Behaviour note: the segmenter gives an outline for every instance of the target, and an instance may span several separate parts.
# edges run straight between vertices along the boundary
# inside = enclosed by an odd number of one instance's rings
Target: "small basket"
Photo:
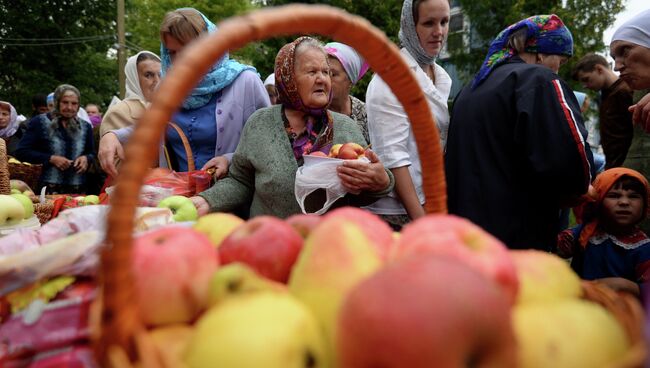
[[[10,179],[20,180],[26,183],[34,193],[39,192],[38,184],[43,169],[43,165],[39,164],[29,164],[10,162],[8,164],[9,175]]]
[[[37,217],[41,225],[42,225],[49,221],[52,217],[54,209],[54,201],[47,199],[44,203],[40,203],[34,204],[34,213]]]

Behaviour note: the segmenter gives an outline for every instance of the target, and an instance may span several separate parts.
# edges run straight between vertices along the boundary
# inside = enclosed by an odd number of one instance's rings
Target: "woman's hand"
[[[73,162],[73,161],[65,157],[57,155],[52,155],[51,157],[50,155],[49,163],[50,163],[60,170],[63,171],[67,170]]]
[[[635,124],[639,124],[643,128],[645,132],[650,133],[650,93],[647,94],[636,104],[629,107],[629,111],[632,112],[632,119]]]
[[[115,157],[117,156],[120,160],[124,160],[124,153],[123,148],[117,137],[114,133],[109,132],[102,137],[99,144],[98,156],[102,169],[109,175],[113,177],[117,177],[117,169],[115,165],[116,162]]]
[[[229,164],[228,159],[224,156],[220,156],[210,159],[200,170],[206,170],[210,168],[214,168],[215,170],[213,174],[214,179],[217,180],[222,178],[226,176],[228,172]]]
[[[377,192],[385,189],[390,183],[390,179],[378,157],[372,150],[365,150],[365,156],[371,161],[369,163],[358,160],[345,160],[342,165],[337,168],[338,175],[341,180],[343,186],[351,193],[358,193],[362,191]]]
[[[88,161],[86,156],[81,156],[74,160],[73,164],[72,164],[78,174],[84,173],[88,168]]]
[[[197,196],[192,196],[194,197],[190,197],[190,199],[196,208],[199,216],[202,216],[208,213],[209,213],[210,208],[209,204],[203,197]]]

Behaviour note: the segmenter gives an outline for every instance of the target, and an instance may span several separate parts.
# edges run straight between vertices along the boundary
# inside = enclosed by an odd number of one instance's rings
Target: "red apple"
[[[364,155],[365,151],[362,146],[354,142],[344,143],[341,147],[338,153],[337,158],[344,159],[357,159]]]
[[[134,275],[136,292],[138,296],[141,315],[147,325],[158,325],[189,322],[196,318],[208,305],[209,287],[210,278],[218,266],[218,256],[208,237],[188,227],[168,226],[147,233],[134,239],[132,271]]]
[[[221,262],[225,264],[236,262],[246,263],[263,276],[275,281],[286,283],[294,263],[303,246],[303,239],[297,231],[289,224],[277,218],[269,216],[261,216],[252,219],[236,228],[222,243],[218,249]]]
[[[511,308],[502,291],[495,283],[460,262],[448,257],[429,255],[407,257],[387,266],[359,284],[348,295],[340,311],[336,342],[339,367],[344,368],[371,367],[393,368],[466,367],[483,367],[506,368],[516,366],[516,344],[510,317]]]
[[[395,257],[399,258],[407,254],[416,254],[431,253],[450,256],[461,261],[492,279],[504,288],[509,302],[514,303],[516,299],[518,290],[518,279],[515,265],[505,245],[500,241],[476,225],[465,219],[450,215],[436,214],[438,215],[428,215],[404,227],[396,251]]]
[[[368,211],[355,207],[343,207],[332,210],[325,215],[325,219],[333,217],[341,217],[352,223],[357,224],[374,246],[382,260],[386,260],[390,254],[394,244],[393,232],[389,225],[376,215]]]
[[[336,158],[338,156],[339,150],[342,146],[344,144],[334,144],[331,148],[329,153],[328,156],[332,158]]]
[[[296,214],[287,218],[285,221],[290,225],[305,239],[311,232],[315,228],[320,224],[323,218],[321,216],[313,214]]]
[[[309,154],[309,156],[324,157],[328,157],[328,155],[321,151],[314,151]]]

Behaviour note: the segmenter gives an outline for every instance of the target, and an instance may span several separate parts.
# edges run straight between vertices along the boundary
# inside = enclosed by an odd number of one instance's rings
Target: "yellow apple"
[[[215,247],[219,247],[223,240],[238,226],[245,222],[244,220],[232,214],[226,213],[212,213],[200,217],[194,225],[194,229],[208,236],[211,242]]]
[[[305,367],[320,368],[327,367],[322,333],[314,317],[307,308],[288,293],[262,292],[240,295],[226,300],[210,309],[199,319],[183,360],[189,368],[301,368]]]
[[[545,368],[606,367],[617,361],[629,349],[629,342],[624,330],[612,314],[599,304],[581,299],[566,299],[548,303],[516,305],[513,310],[513,324],[519,348],[519,368]]]
[[[552,254],[546,252],[534,250],[512,250],[510,253],[515,264],[517,275],[519,279],[519,290],[516,303],[522,304],[546,302],[569,298],[579,298],[582,294],[581,281],[577,274],[572,270],[568,262]]]
[[[27,196],[21,193],[12,193],[11,196],[16,199],[21,203],[24,208],[25,211],[23,219],[27,219],[31,217],[34,213],[34,206],[31,199]]]
[[[20,222],[24,219],[25,215],[25,208],[20,200],[16,198],[11,195],[0,195],[0,225],[12,225],[16,224]]]
[[[271,290],[281,292],[287,292],[286,286],[282,284],[263,277],[258,274],[250,267],[243,263],[230,263],[219,268],[212,276],[209,286],[209,304],[214,305],[224,301],[230,297],[243,294]]]
[[[149,336],[160,357],[164,364],[164,368],[183,368],[187,366],[183,362],[183,357],[193,333],[193,328],[185,324],[172,324],[153,329],[149,332]]]

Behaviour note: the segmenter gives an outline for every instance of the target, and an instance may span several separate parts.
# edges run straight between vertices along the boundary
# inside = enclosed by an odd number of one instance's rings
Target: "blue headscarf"
[[[185,109],[194,109],[206,105],[216,93],[231,84],[237,78],[239,74],[245,70],[251,70],[256,71],[254,67],[240,63],[234,60],[230,59],[227,52],[223,57],[214,64],[209,70],[206,75],[192,91],[181,106]],[[161,41],[161,55],[162,67],[161,73],[163,78],[171,66],[171,59],[168,50]],[[192,8],[180,8],[183,9],[191,9],[200,14],[206,24],[208,33],[217,32],[217,27],[207,17],[197,10]]]
[[[472,83],[472,89],[476,88],[479,84],[483,82],[495,67],[504,63],[515,55],[516,51],[508,46],[508,39],[514,32],[524,27],[527,27],[527,39],[525,47],[525,52],[572,56],[573,54],[573,39],[569,30],[557,15],[552,14],[550,15],[538,15],[527,18],[509,26],[504,30],[494,39],[490,45],[488,53],[479,71],[476,75]]]

